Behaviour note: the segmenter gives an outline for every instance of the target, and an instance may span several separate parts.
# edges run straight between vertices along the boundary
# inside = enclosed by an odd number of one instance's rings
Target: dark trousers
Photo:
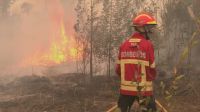
[[[120,96],[118,102],[118,106],[121,110],[121,112],[130,112],[131,107],[134,101],[139,101],[139,97],[137,96],[121,95]],[[152,96],[144,96],[146,97],[142,97],[142,98],[144,102],[139,105],[145,107],[145,109],[141,111],[144,112],[156,112],[156,107],[155,98]]]

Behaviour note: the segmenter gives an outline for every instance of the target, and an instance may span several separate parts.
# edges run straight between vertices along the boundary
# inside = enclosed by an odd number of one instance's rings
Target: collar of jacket
[[[137,32],[131,35],[133,36],[130,38],[134,38],[145,39],[145,36],[142,34]]]

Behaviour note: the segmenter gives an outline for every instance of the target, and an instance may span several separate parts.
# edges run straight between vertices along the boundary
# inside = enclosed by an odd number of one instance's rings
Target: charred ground
[[[74,74],[62,74],[54,76],[37,76],[37,75],[18,77],[6,82],[0,84],[0,112],[104,112],[115,104],[117,100],[118,96],[119,78],[115,76],[109,78],[106,76],[95,76],[90,83],[86,83],[87,81],[83,74]],[[198,78],[194,79],[196,80],[194,84],[187,85],[183,87],[188,80],[185,78],[178,80],[176,85],[177,89],[172,91],[172,87],[174,87],[173,83],[175,79],[171,78],[164,79],[159,77],[155,83],[157,91],[155,92],[156,98],[160,100],[163,105],[171,112],[187,112],[189,111],[194,112],[198,112],[200,108],[198,107],[199,103],[199,98],[198,94],[199,90],[193,89],[199,85]],[[165,86],[164,91],[161,86],[160,82],[164,82]],[[172,94],[170,99],[166,92],[167,91]]]

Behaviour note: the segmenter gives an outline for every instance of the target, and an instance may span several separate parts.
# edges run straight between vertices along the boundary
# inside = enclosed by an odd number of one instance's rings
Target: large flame
[[[72,34],[73,24],[72,26],[73,21],[71,21],[71,17],[66,16],[64,12],[64,9],[60,0],[48,0],[48,4],[45,4],[45,9],[48,15],[50,23],[49,22],[50,27],[48,28],[47,28],[51,37],[49,37],[50,42],[49,45],[50,46],[45,46],[45,48],[45,50],[42,50],[41,51],[39,47],[36,51],[29,55],[25,57],[25,58],[20,65],[21,66],[25,67],[30,66],[50,66],[59,64],[66,63],[73,61],[76,61],[81,59],[82,52],[82,48],[84,48],[77,44],[77,42],[73,36],[71,36],[67,35],[68,34]],[[65,22],[69,23],[68,24],[67,30],[65,28]],[[28,0],[22,0],[25,1],[30,1]],[[35,3],[34,5],[39,5]],[[23,1],[21,4],[24,3]],[[66,30],[67,32],[67,34],[66,34]],[[44,48],[41,48],[42,49],[44,49]]]
[[[49,50],[46,52],[37,51],[29,57],[23,61],[21,65],[24,66],[50,66],[60,64],[67,62],[76,61],[81,59],[81,57],[82,47],[78,45],[77,44],[76,40],[72,37],[67,36],[65,30],[65,28],[63,22],[62,22],[60,27],[59,38],[55,38],[51,44]]]

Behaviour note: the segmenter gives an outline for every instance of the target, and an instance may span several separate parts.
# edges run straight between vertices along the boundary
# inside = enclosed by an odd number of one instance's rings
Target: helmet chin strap
[[[151,33],[145,25],[144,28],[145,32],[143,32],[145,36],[145,37],[148,41],[150,38],[148,34],[149,33]]]

